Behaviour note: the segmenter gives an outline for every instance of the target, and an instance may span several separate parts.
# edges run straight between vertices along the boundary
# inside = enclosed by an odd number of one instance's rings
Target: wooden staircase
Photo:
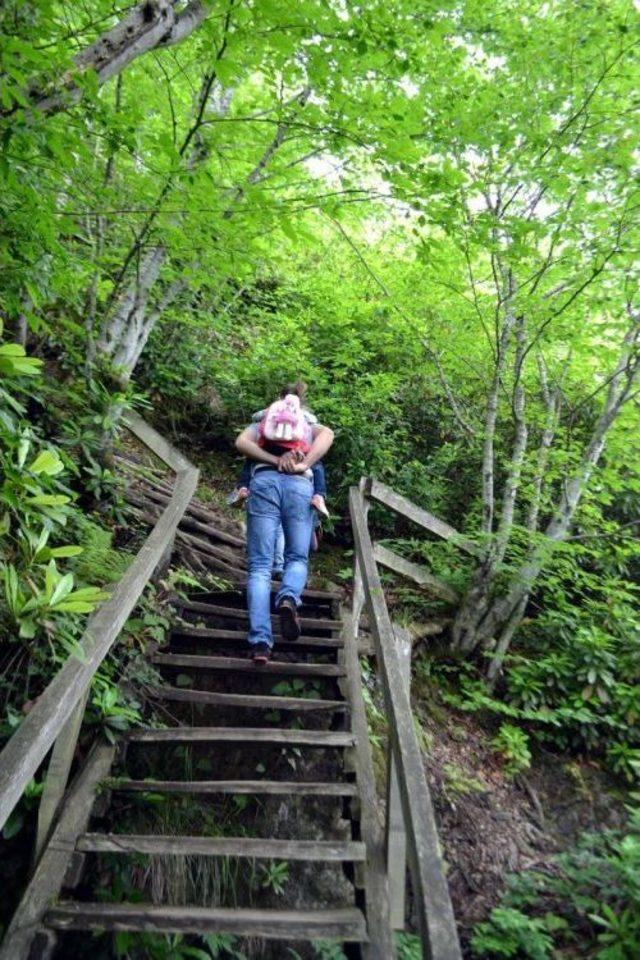
[[[305,941],[330,940],[340,944],[348,957],[392,957],[390,933],[383,934],[384,905],[366,894],[384,886],[383,866],[374,851],[370,857],[361,819],[361,792],[369,796],[374,788],[368,741],[362,744],[352,720],[364,721],[359,677],[345,653],[338,593],[308,590],[303,598],[301,639],[294,643],[281,642],[276,617],[274,658],[263,668],[247,659],[245,590],[203,594],[176,604],[178,619],[167,644],[149,656],[165,683],[146,688],[157,714],[166,716],[167,726],[132,730],[115,746],[97,746],[75,790],[85,814],[68,825],[65,813],[79,803],[71,796],[38,869],[44,871],[62,846],[69,856],[65,877],[60,874],[56,904],[44,914],[40,942],[48,945],[45,957],[84,956],[78,931],[203,934],[214,933],[264,940],[264,950],[252,956],[286,956],[285,945],[300,948]],[[99,885],[111,877],[106,854],[131,861],[138,876],[150,858],[188,858],[193,873],[195,859],[225,858],[237,873],[240,890],[220,890],[219,902],[159,902],[145,886],[142,902],[106,902],[98,897]],[[201,834],[176,835],[148,830],[148,804],[164,806],[170,799],[201,805],[204,829]],[[283,894],[246,884],[245,875],[268,877],[268,864],[286,864]],[[215,818],[228,823],[231,809],[237,830],[213,836],[208,829]],[[372,926],[377,935],[374,947],[370,945]]]
[[[366,513],[372,500],[473,555],[475,547],[450,526],[374,479],[364,479],[348,496],[355,549],[352,604],[341,608],[338,593],[308,589],[303,596],[302,635],[294,644],[276,636],[275,658],[261,668],[248,661],[244,543],[237,524],[194,498],[199,471],[137,414],[128,414],[126,427],[154,458],[153,464],[128,457],[119,459],[131,481],[126,498],[152,530],[106,602],[89,618],[77,652],[70,654],[0,753],[0,829],[49,755],[38,819],[33,872],[0,946],[0,960],[37,960],[123,957],[122,937],[134,937],[137,957],[157,956],[149,934],[175,934],[178,950],[194,950],[180,937],[231,936],[247,943],[251,958],[317,957],[313,941],[332,941],[322,949],[365,960],[390,960],[394,955],[393,931],[406,929],[407,864],[411,878],[411,915],[417,923],[423,955],[431,960],[462,960],[422,755],[414,730],[409,693],[411,645],[404,631],[390,621],[377,564],[408,577],[440,598],[453,600],[450,589],[424,569],[371,540]],[[223,575],[230,588],[175,601],[176,621],[166,646],[149,650],[138,680],[139,693],[152,702],[155,725],[130,731],[114,744],[96,742],[68,788],[91,682],[150,580],[174,552],[197,574]],[[360,654],[374,655],[388,723],[387,794],[382,823],[360,673]],[[371,632],[365,645],[358,635],[363,610]],[[172,481],[160,472],[158,461],[174,473]]]

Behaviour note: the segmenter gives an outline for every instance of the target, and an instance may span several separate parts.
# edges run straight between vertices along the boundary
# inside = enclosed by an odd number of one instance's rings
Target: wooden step
[[[211,616],[248,621],[248,611],[244,609],[188,600],[183,602],[182,609],[203,614],[203,616]],[[312,618],[301,616],[300,621],[302,629],[339,630],[342,626],[342,621],[325,618]],[[272,614],[271,619],[272,624],[279,625],[279,618],[277,614]]]
[[[79,836],[76,843],[76,850],[87,853],[135,853],[151,855],[223,856],[227,857],[326,862],[363,862],[366,858],[366,849],[364,843],[353,841],[337,841],[285,840],[266,838],[177,836],[122,834],[86,833]]]
[[[197,704],[215,705],[251,709],[284,710],[292,710],[304,712],[312,712],[316,711],[331,712],[345,711],[347,707],[346,702],[311,698],[298,698],[281,696],[222,693],[207,691],[168,687],[150,688],[150,695],[162,700],[179,701]]]
[[[343,666],[336,664],[324,664],[297,662],[292,662],[273,660],[258,667],[249,659],[200,655],[165,653],[156,653],[151,656],[151,661],[156,664],[176,668],[219,670],[227,672],[246,672],[258,676],[266,674],[288,676],[331,677],[344,677],[346,672]]]
[[[308,910],[269,910],[175,906],[160,906],[148,904],[73,902],[60,902],[45,915],[45,925],[60,930],[95,930],[118,931],[123,930],[162,933],[181,933],[196,934],[217,933],[260,938],[303,940],[334,939],[344,942],[367,942],[365,919],[359,909],[351,908]]]
[[[325,747],[336,748],[355,746],[355,737],[352,733],[338,731],[283,729],[279,728],[225,727],[197,727],[185,726],[166,729],[149,729],[131,730],[123,735],[128,742],[148,743],[161,742],[225,742],[283,744],[295,746]]]
[[[293,795],[304,796],[308,795],[342,797],[356,796],[357,792],[356,785],[351,783],[250,780],[208,781],[132,780],[111,778],[106,782],[110,789],[125,792],[153,792],[195,795],[202,794],[240,794]]]
[[[301,596],[302,600],[316,600],[325,602],[329,602],[342,599],[344,595],[341,590],[325,590],[309,588],[302,591]],[[190,600],[205,602],[215,602],[220,593],[228,593],[228,591],[211,591],[213,592],[195,593],[190,595]],[[282,585],[280,581],[271,581],[271,591],[277,593]],[[241,593],[240,595],[244,596],[247,582],[235,584],[234,585]]]
[[[171,637],[191,637],[199,639],[226,641],[234,643],[242,643],[248,650],[247,633],[244,625],[240,625],[238,630],[229,630],[194,626],[182,624],[174,626],[171,632]],[[302,635],[297,641],[285,641],[276,635],[275,642],[278,649],[284,650],[338,649],[344,647],[344,641],[339,638],[327,638]]]

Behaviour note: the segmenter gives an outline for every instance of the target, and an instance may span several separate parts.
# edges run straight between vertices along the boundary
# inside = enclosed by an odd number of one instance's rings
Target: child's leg
[[[312,468],[313,478],[313,493],[325,497],[327,493],[326,484],[326,477],[324,465],[322,461],[318,461]]]
[[[243,506],[249,495],[249,489],[251,478],[251,461],[246,458],[237,484],[233,491],[227,496],[227,501],[230,505]]]
[[[324,467],[322,463],[318,462],[312,467],[313,479],[313,494],[311,503],[315,510],[329,518],[329,513],[327,509],[325,501],[326,489],[326,480]]]
[[[251,479],[251,473],[252,461],[248,458],[245,459],[238,483],[238,488],[249,488]]]

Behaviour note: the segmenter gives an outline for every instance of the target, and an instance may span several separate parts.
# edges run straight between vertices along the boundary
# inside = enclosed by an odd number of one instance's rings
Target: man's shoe
[[[295,603],[291,598],[285,597],[279,605],[278,610],[280,618],[281,631],[283,639],[290,642],[295,641],[299,638],[301,631],[300,621]]]
[[[253,645],[250,656],[251,660],[258,666],[265,665],[271,659],[271,649],[267,643],[258,643]]]

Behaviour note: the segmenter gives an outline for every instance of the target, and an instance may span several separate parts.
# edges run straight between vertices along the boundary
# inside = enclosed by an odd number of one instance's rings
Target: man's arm
[[[288,473],[303,473],[314,465],[318,460],[322,459],[333,444],[334,436],[333,430],[325,426],[319,425],[313,426],[314,437],[312,445],[309,451],[301,461],[296,462],[296,458],[292,455],[287,455],[280,460],[280,469]]]
[[[255,429],[249,426],[240,433],[235,442],[236,449],[242,454],[250,459],[271,465],[277,466],[280,459],[258,445],[254,438],[255,434]]]

